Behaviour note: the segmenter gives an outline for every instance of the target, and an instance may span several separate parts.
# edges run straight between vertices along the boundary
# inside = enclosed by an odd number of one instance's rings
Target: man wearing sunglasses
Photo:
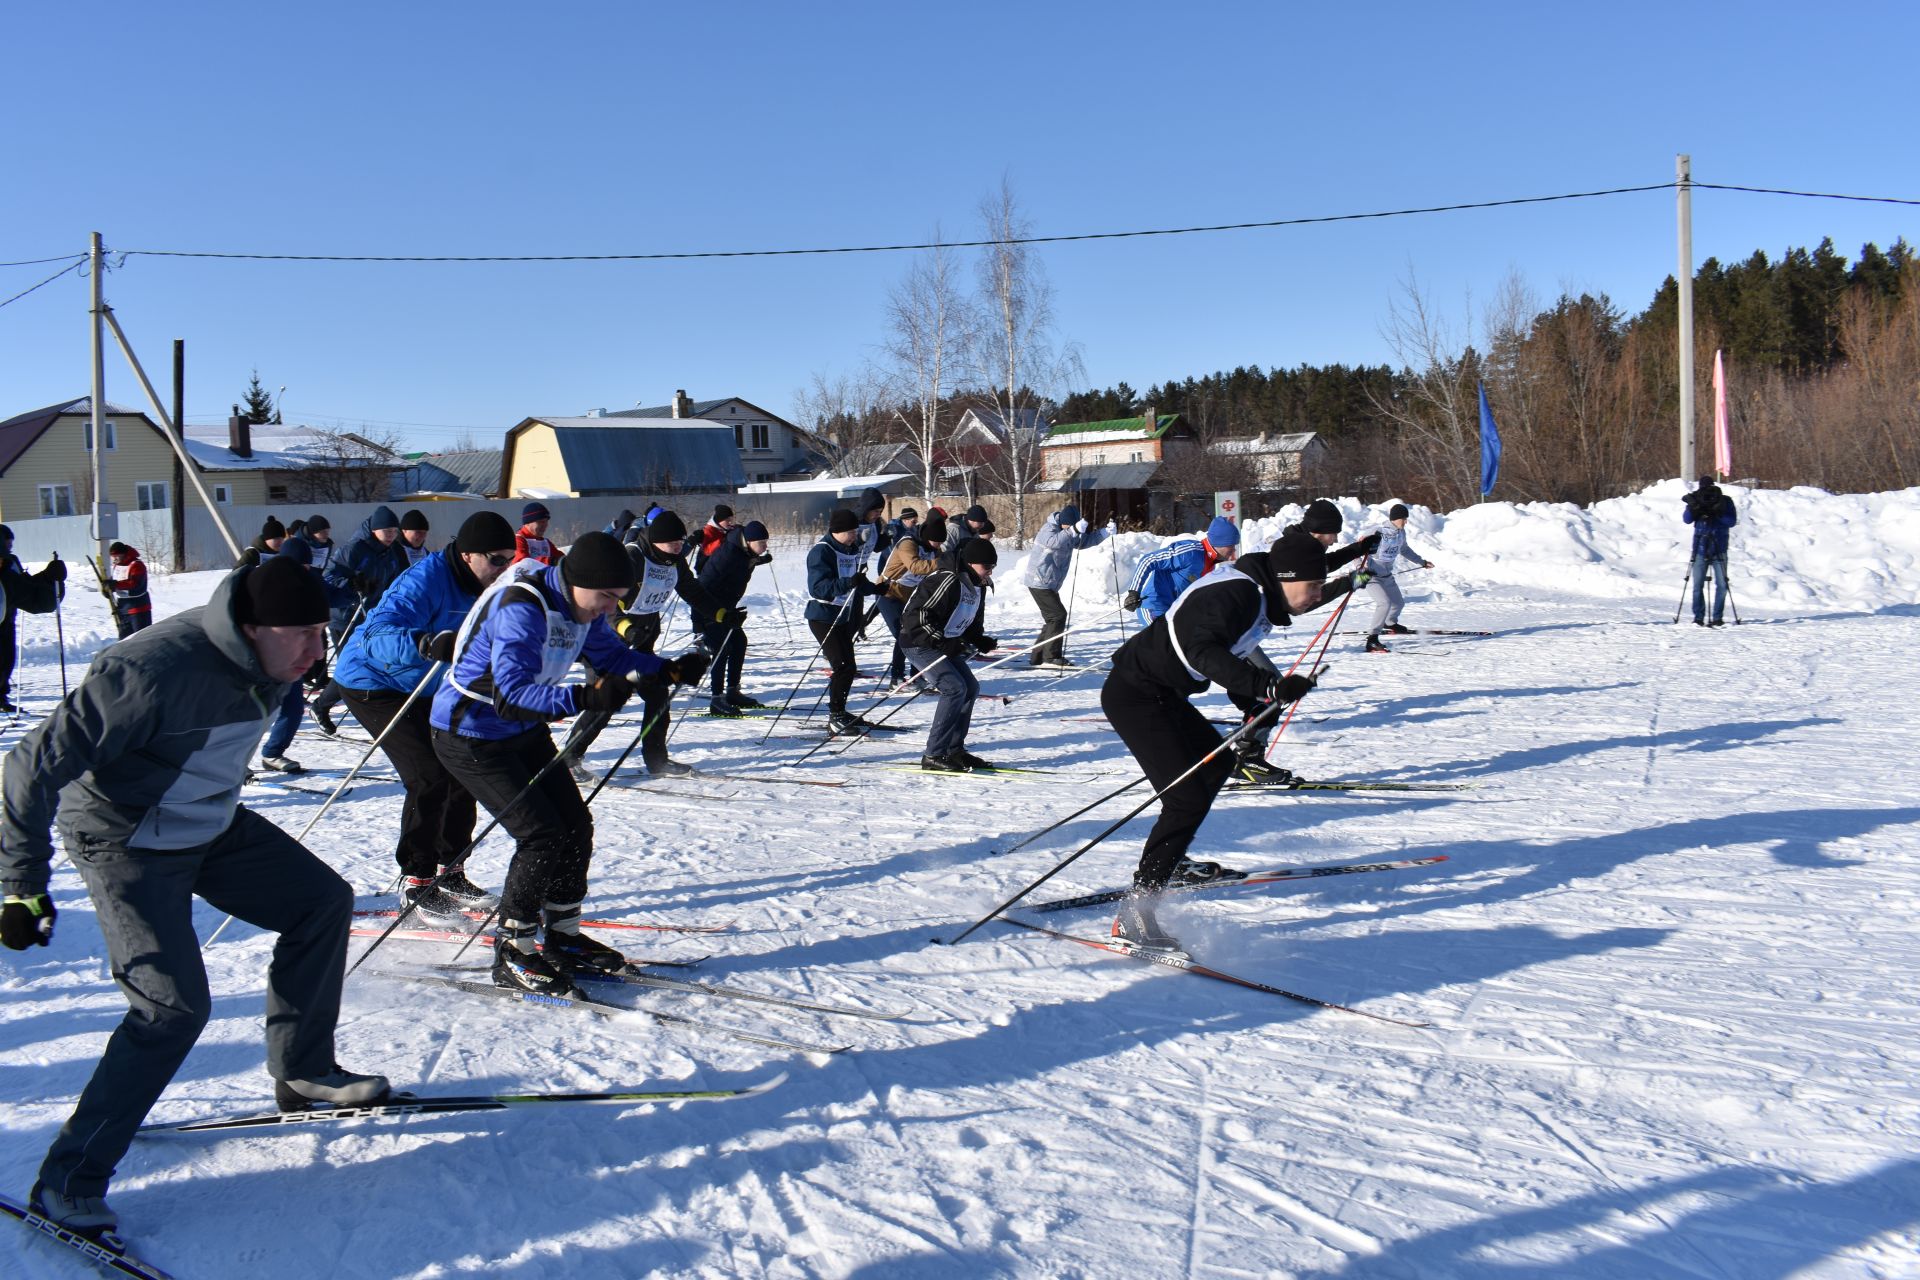
[[[403,892],[424,919],[438,924],[460,919],[462,910],[490,905],[492,897],[471,882],[461,867],[451,866],[471,841],[476,815],[475,799],[438,760],[430,740],[430,707],[451,655],[454,635],[479,596],[503,574],[515,556],[515,532],[503,516],[483,510],[468,517],[452,543],[396,578],[340,651],[334,675],[353,717],[376,739],[404,781],[405,795],[396,855],[405,884]]]

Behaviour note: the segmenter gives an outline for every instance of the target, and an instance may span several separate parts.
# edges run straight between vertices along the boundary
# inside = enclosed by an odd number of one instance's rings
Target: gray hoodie
[[[288,687],[269,678],[232,614],[237,572],[222,580],[207,605],[185,611],[106,648],[93,662],[85,680],[7,754],[4,769],[5,822],[0,823],[0,891],[29,896],[46,891],[53,852],[50,831],[57,810],[61,836],[71,846],[91,841],[159,853],[200,847],[231,825],[248,763]]]

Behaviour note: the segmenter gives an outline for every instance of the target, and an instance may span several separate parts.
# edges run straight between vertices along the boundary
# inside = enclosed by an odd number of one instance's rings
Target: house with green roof
[[[1151,476],[1151,469],[1143,470],[1147,463],[1157,465],[1188,450],[1200,448],[1194,430],[1181,414],[1157,414],[1150,405],[1143,416],[1094,422],[1053,424],[1042,446],[1042,482],[1050,487],[1095,488],[1112,487],[1098,483],[1104,474],[1098,468],[1126,468],[1125,477],[1134,482],[1120,487],[1145,488],[1143,476]]]

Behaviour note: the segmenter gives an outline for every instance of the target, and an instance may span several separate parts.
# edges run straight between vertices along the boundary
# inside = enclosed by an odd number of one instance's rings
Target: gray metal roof
[[[464,493],[488,497],[499,490],[503,451],[496,449],[454,452],[426,455],[416,460],[414,465],[397,474],[395,482],[405,492]]]
[[[826,475],[834,477],[919,473],[922,469],[921,460],[909,444],[873,444],[853,447],[828,469]]]
[[[1082,492],[1090,490],[1145,489],[1160,466],[1158,460],[1126,463],[1082,466],[1060,486],[1062,492]]]
[[[553,432],[572,485],[577,493],[631,493],[679,490],[737,489],[747,481],[737,450],[731,426],[687,424],[666,432],[655,427],[606,425],[607,419],[596,419],[597,426],[553,426]]]
[[[673,418],[672,405],[644,406],[629,410],[611,411],[603,416],[609,418]],[[728,403],[736,401],[738,396],[720,399],[689,401],[688,417],[696,417],[712,411]]]

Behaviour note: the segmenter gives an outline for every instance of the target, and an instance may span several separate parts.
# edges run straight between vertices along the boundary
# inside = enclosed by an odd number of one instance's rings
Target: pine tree
[[[264,389],[255,368],[241,405],[241,416],[251,425],[280,424],[280,416],[271,394]]]

